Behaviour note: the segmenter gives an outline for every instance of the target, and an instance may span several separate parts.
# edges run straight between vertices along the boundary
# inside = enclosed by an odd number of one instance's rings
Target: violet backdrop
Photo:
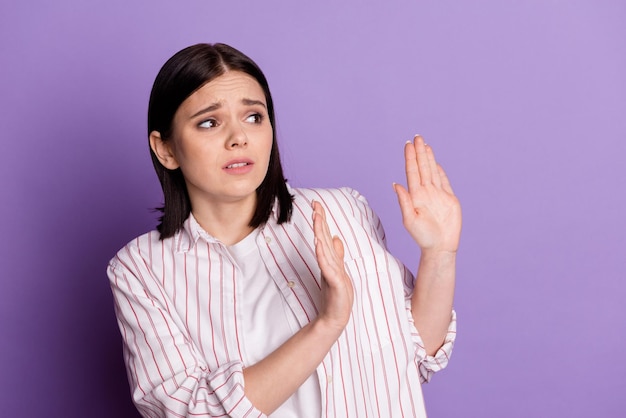
[[[403,182],[402,144],[416,133],[423,133],[447,171],[464,208],[464,228],[459,259],[456,303],[459,333],[451,364],[424,388],[430,417],[617,417],[626,415],[626,220],[626,3],[620,0],[338,1],[98,1],[59,0],[51,2],[3,2],[0,6],[0,129],[4,162],[0,163],[1,186],[0,399],[0,417],[135,417],[121,357],[121,344],[105,272],[106,262],[129,240],[155,226],[155,214],[149,210],[161,203],[160,189],[147,152],[146,113],[150,85],[163,62],[177,50],[197,42],[226,42],[244,51],[259,63],[269,79],[277,109],[279,142],[288,178],[294,186],[352,186],[366,195],[385,223],[390,249],[414,270],[418,251],[403,229],[391,182]]]

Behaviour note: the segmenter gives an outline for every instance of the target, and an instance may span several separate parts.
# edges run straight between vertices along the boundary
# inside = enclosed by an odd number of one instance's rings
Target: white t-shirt
[[[241,283],[244,297],[242,309],[243,319],[244,359],[245,363],[251,365],[260,361],[280,346],[300,329],[297,319],[272,279],[261,257],[256,241],[259,232],[257,228],[241,241],[227,248],[241,272]],[[321,417],[321,402],[320,387],[317,375],[315,371],[291,397],[286,400],[271,416],[272,418],[303,417]]]

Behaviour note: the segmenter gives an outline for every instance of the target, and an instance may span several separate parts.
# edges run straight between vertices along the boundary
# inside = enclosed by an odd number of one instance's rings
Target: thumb
[[[412,201],[408,192],[402,185],[393,182],[393,188],[396,193],[402,216],[405,221],[409,220],[411,217],[415,216],[415,209],[413,205]]]
[[[344,257],[344,249],[343,244],[341,240],[338,236],[334,236],[332,240],[333,244],[333,247],[338,257],[343,261]]]

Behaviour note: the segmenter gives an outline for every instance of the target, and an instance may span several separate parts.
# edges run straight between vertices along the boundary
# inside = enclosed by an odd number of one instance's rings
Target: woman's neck
[[[249,224],[253,216],[256,209],[256,199],[244,201],[214,203],[203,205],[200,204],[194,205],[192,201],[192,212],[196,220],[205,231],[226,245],[232,245],[240,241],[252,232],[254,228],[250,227]]]

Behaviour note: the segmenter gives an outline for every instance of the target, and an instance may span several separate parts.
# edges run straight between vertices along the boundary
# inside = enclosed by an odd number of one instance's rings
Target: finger
[[[432,176],[425,143],[423,139],[420,135],[417,135],[414,140],[414,143],[418,168],[421,181],[420,182],[421,185],[426,185],[431,184],[432,180]]]
[[[343,263],[344,257],[344,246],[342,240],[338,236],[334,236],[332,240],[333,244],[334,252],[338,258],[337,260],[338,264],[334,267],[336,267],[337,279],[337,284],[341,284],[345,285],[349,279],[345,270],[345,267]]]
[[[415,216],[416,212],[410,195],[408,191],[402,186],[398,184],[394,183],[393,186],[397,196],[402,216],[405,222]]]
[[[324,242],[323,216],[320,210],[319,203],[314,200],[312,204],[313,210],[313,216],[312,214],[313,221],[313,225],[314,237],[316,246]]]
[[[426,144],[426,152],[428,159],[431,174],[432,182],[436,187],[440,188],[442,184],[437,163],[434,154],[432,147]]]
[[[316,202],[316,211],[318,216],[318,220],[320,236],[319,236],[323,241],[324,244],[329,251],[332,247],[332,238],[328,224],[326,219],[326,215],[325,211],[323,207],[320,202]]]
[[[329,286],[334,287],[340,285],[341,281],[341,269],[343,265],[338,263],[334,253],[338,248],[343,253],[343,246],[338,237],[333,237],[332,240],[333,249],[327,248],[321,239],[316,242],[316,255],[318,264],[321,272],[322,278]],[[333,254],[329,254],[332,250]]]
[[[343,261],[344,257],[344,249],[343,244],[341,240],[338,236],[334,236],[332,240],[335,253],[340,261]]]
[[[319,266],[322,272],[322,275],[324,278],[328,276],[329,264],[329,257],[324,238],[323,237],[323,231],[320,224],[320,216],[317,212],[315,215],[315,248],[316,258]]]
[[[313,206],[314,208],[314,228],[315,246],[319,264],[322,268],[322,264],[327,265],[332,262],[334,255],[332,245],[332,239],[325,218],[325,213],[323,208],[319,202],[314,202]]]
[[[404,148],[405,164],[406,175],[409,192],[414,193],[419,189],[420,185],[420,178],[415,149],[414,143],[407,141]]]
[[[447,192],[451,194],[455,194],[452,188],[449,180],[443,168],[438,164],[437,167],[438,167],[439,175],[441,179],[442,189]]]

